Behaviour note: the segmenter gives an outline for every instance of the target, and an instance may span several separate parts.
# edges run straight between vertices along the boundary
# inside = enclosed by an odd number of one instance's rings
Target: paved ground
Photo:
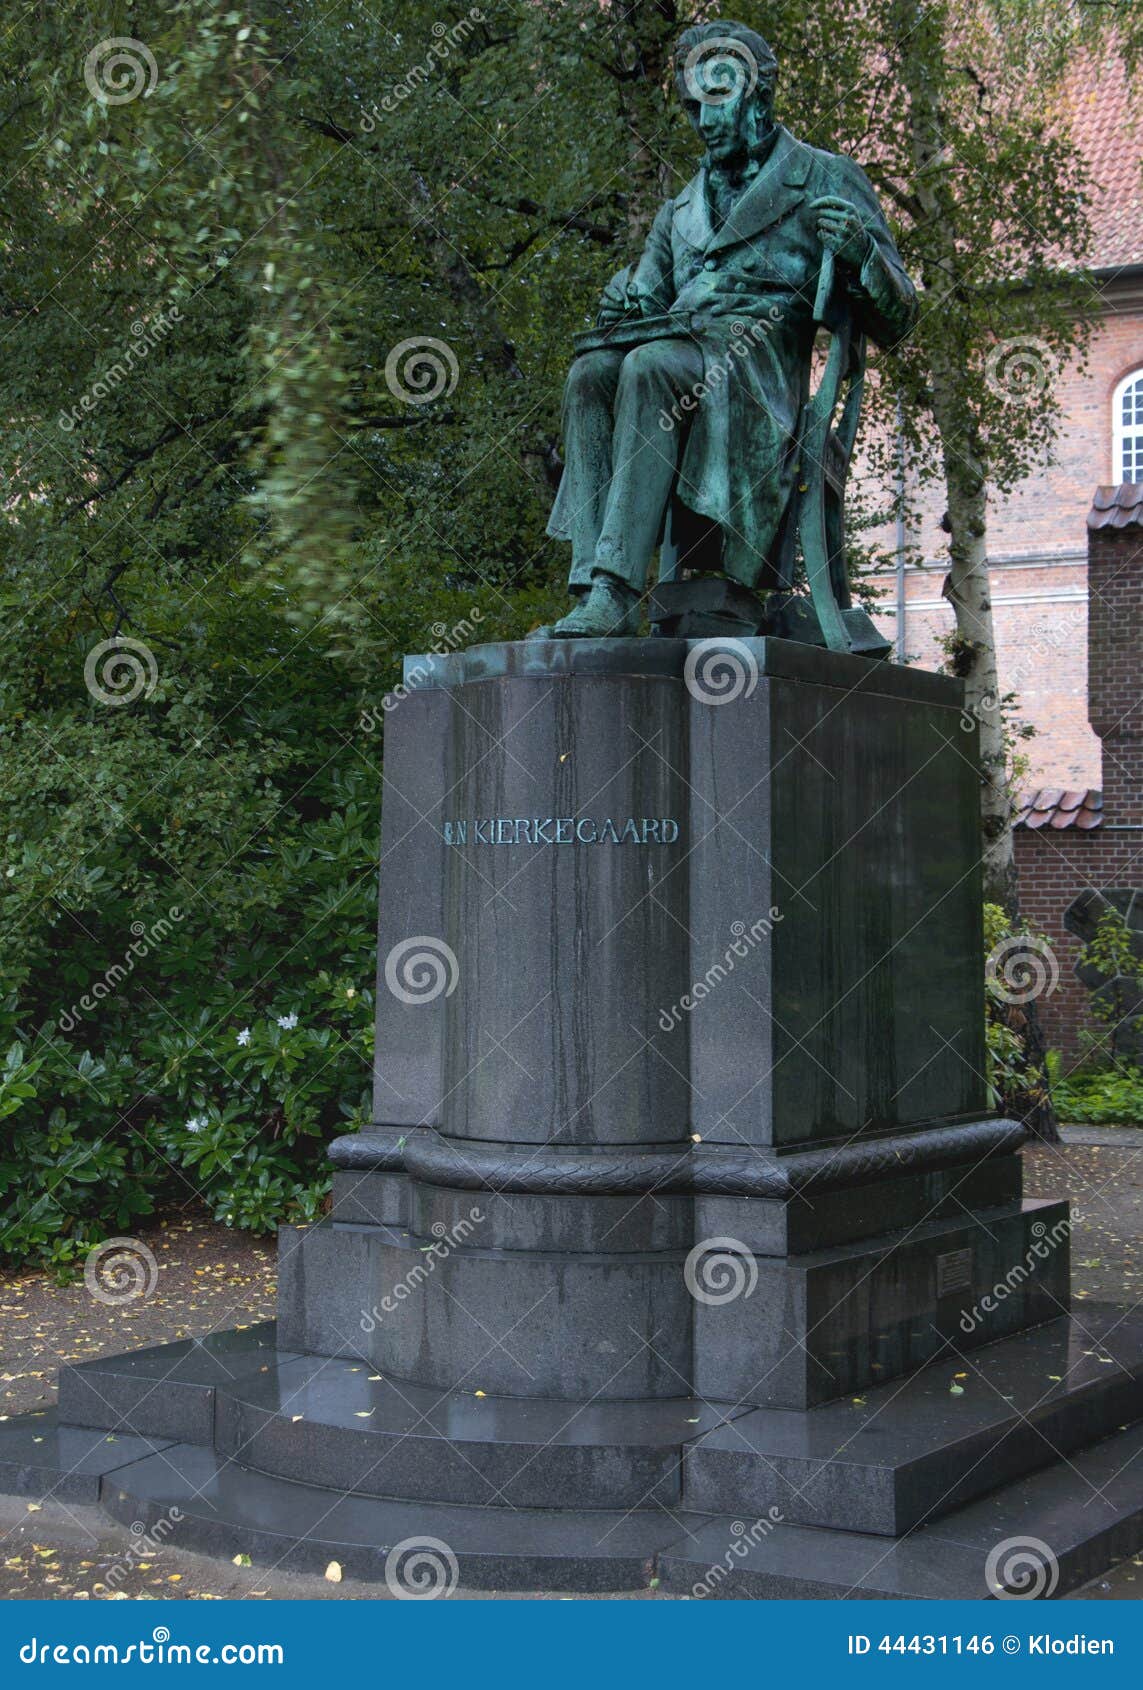
[[[274,1314],[274,1254],[272,1244],[229,1232],[205,1219],[184,1219],[140,1234],[158,1263],[157,1283],[150,1297],[115,1308],[97,1303],[81,1282],[60,1288],[45,1274],[0,1277],[0,1417],[54,1402],[57,1365],[263,1320]],[[148,1562],[124,1556],[132,1535],[95,1509],[0,1497],[0,1598],[137,1599],[389,1599],[383,1589],[214,1561],[164,1544]],[[1073,1202],[1073,1283],[1078,1314],[1085,1299],[1137,1304],[1143,1297],[1143,1133],[1129,1128],[1070,1128],[1068,1144],[1038,1148],[1026,1154],[1029,1195],[1069,1195]],[[1143,1594],[1143,1555],[1076,1593],[1081,1600],[1133,1599]],[[651,1592],[633,1599],[661,1600]]]

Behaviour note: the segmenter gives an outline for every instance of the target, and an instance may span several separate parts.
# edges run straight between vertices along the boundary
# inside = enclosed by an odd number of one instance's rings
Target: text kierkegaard
[[[534,845],[673,845],[679,841],[680,831],[678,820],[670,818],[548,816],[544,817],[492,817],[447,820],[442,823],[442,837],[449,846],[483,845],[498,846]]]

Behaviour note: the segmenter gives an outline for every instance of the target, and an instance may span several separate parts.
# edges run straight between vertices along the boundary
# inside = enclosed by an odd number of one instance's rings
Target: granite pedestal
[[[1067,1204],[1022,1197],[1019,1125],[989,1108],[985,1063],[976,735],[954,681],[772,639],[540,642],[411,659],[386,721],[374,1126],[332,1144],[333,1203],[320,1226],[282,1229],[278,1326],[64,1370],[58,1415],[112,1514],[150,1522],[177,1504],[190,1546],[380,1579],[395,1544],[427,1536],[449,1545],[463,1582],[502,1589],[662,1587],[693,1595],[989,1596],[1020,1576],[989,1552],[1015,1534],[1043,1539],[1058,1596],[1143,1541],[1143,1329],[1121,1309],[1069,1311]],[[17,1487],[45,1483],[20,1427],[0,1429],[0,1478]],[[150,1441],[101,1471],[100,1432]]]

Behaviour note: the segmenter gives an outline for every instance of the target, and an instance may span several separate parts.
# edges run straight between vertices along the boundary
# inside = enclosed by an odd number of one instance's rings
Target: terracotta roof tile
[[[1117,487],[1100,485],[1096,490],[1087,520],[1088,528],[1094,530],[1106,528],[1125,528],[1129,526],[1143,526],[1143,483],[1124,483]]]
[[[1143,148],[1143,105],[1138,82],[1133,86],[1120,60],[1107,56],[1097,62],[1084,55],[1077,58],[1068,82],[1068,112],[1073,138],[1086,159],[1092,178],[1091,218],[1094,235],[1090,264],[1095,269],[1110,269],[1143,263],[1143,173],[1139,164]]]
[[[1060,789],[1042,789],[1034,793],[1021,795],[1013,822],[1013,827],[1034,830],[1049,826],[1056,831],[1074,827],[1089,832],[1102,824],[1102,792],[1093,789],[1064,792]]]

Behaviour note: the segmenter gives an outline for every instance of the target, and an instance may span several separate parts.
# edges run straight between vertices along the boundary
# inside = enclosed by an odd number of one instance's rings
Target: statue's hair
[[[757,73],[757,90],[764,95],[772,95],[777,75],[778,61],[771,47],[757,32],[748,26],[732,20],[714,20],[689,27],[678,39],[674,53],[675,86],[684,98],[691,92],[684,78],[684,73],[689,56],[706,42],[727,41],[737,43],[750,58]]]

